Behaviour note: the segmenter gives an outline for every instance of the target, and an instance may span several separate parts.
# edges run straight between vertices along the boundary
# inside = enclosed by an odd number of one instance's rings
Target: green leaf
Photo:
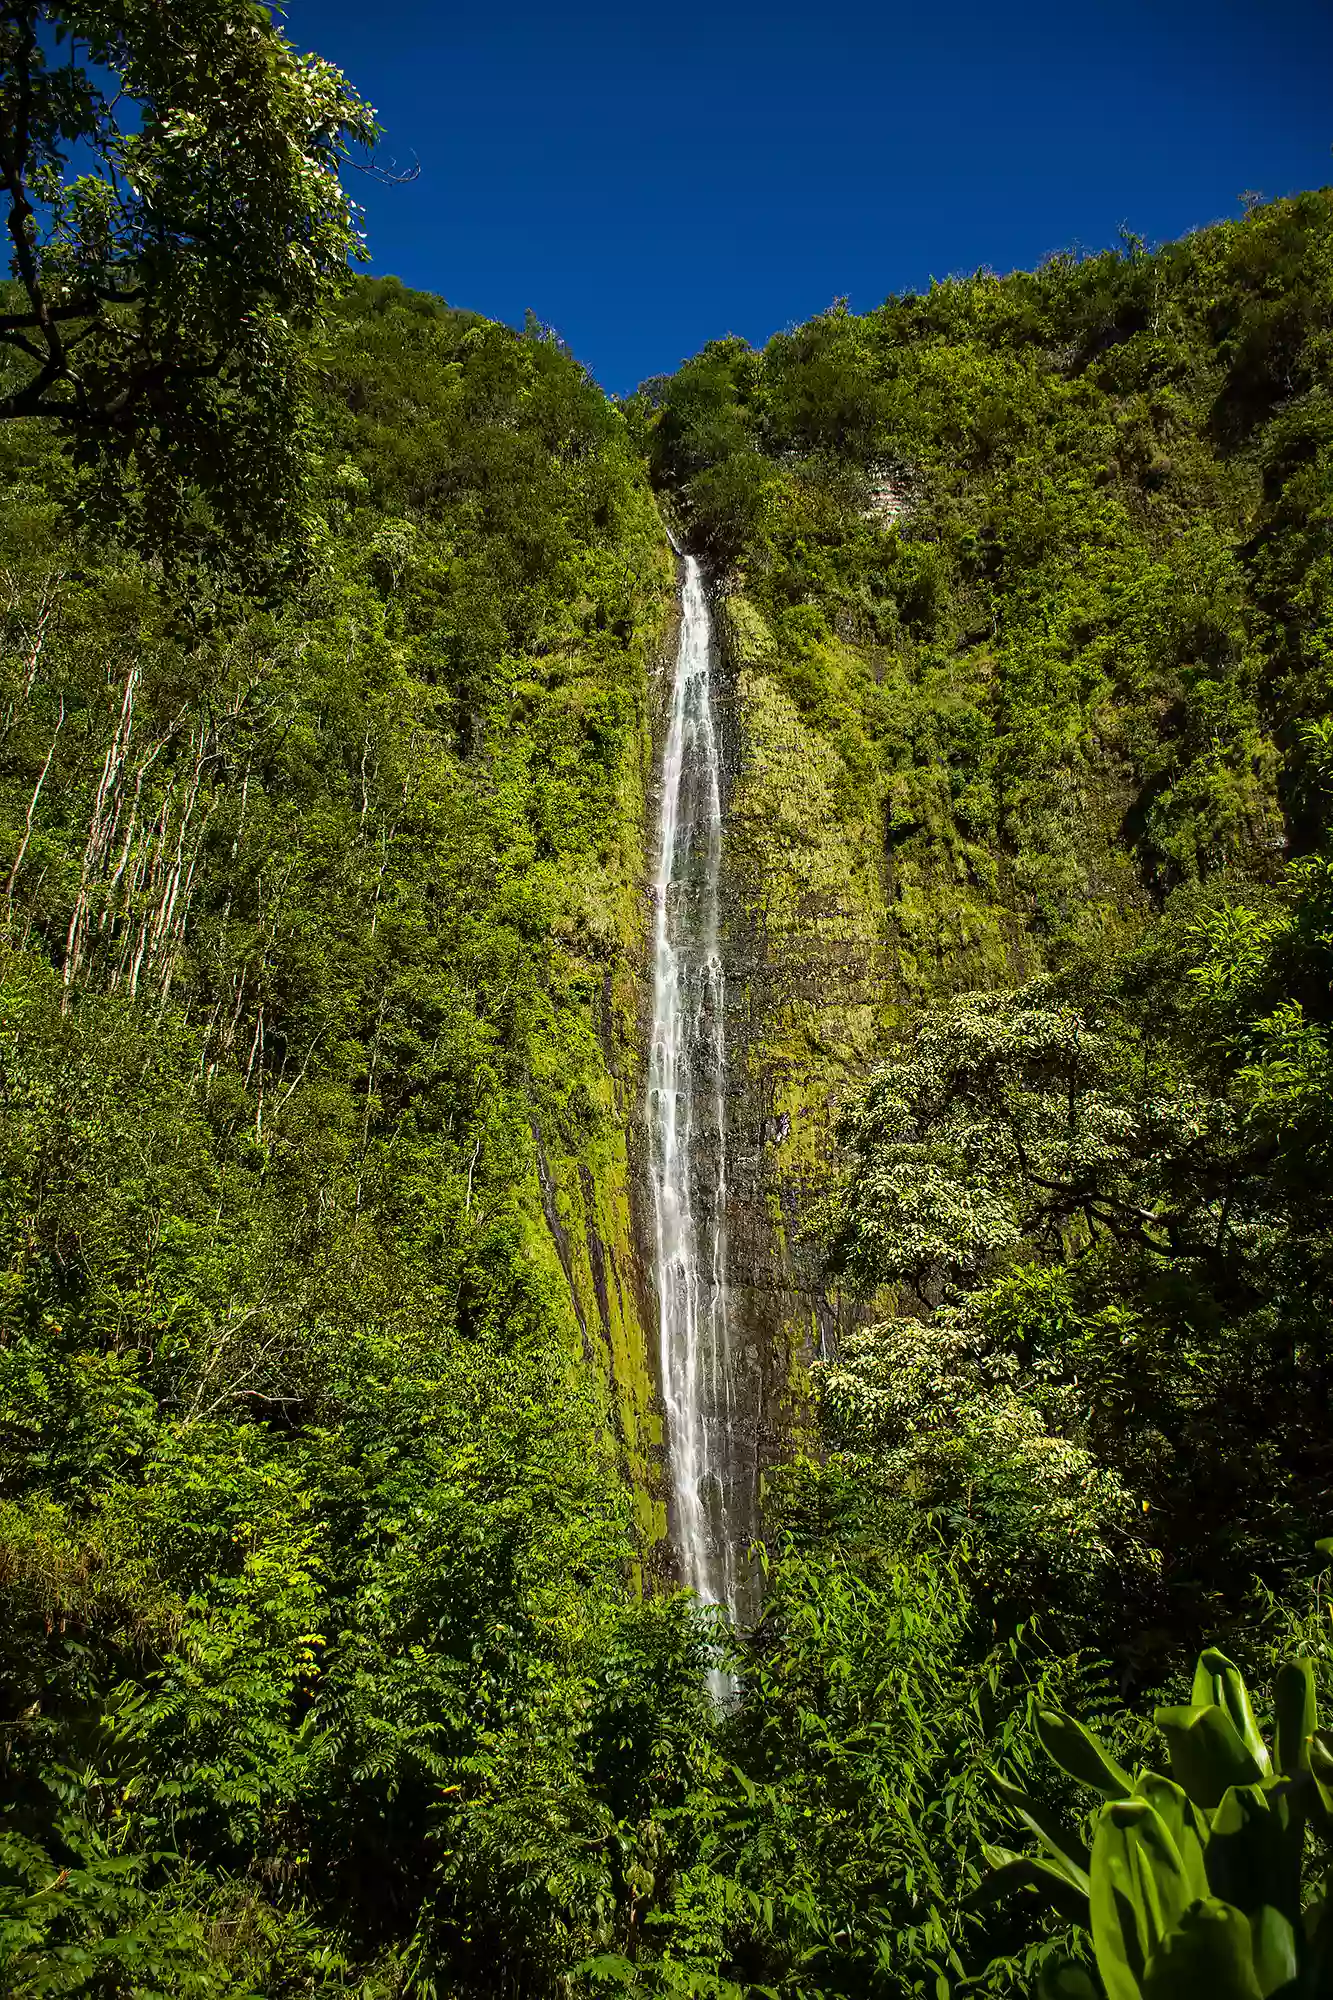
[[[632,1991],[638,1982],[634,1964],[615,1953],[603,1953],[586,1959],[572,1968],[571,1976],[589,1978],[602,1982],[615,1982],[625,1989]]]
[[[1264,1996],[1272,1994],[1296,1979],[1298,1970],[1295,1929],[1286,1914],[1266,1902],[1250,1918],[1252,1949],[1257,1977]]]
[[[1317,1726],[1318,1719],[1313,1664],[1308,1658],[1285,1661],[1276,1676],[1274,1692],[1275,1724],[1274,1743],[1276,1767],[1281,1776],[1294,1777],[1310,1768],[1309,1739]]]
[[[1111,1803],[1099,1815],[1092,1850],[1091,1881],[1092,1934],[1098,1969],[1110,2000],[1140,2000],[1141,1981],[1150,1958],[1194,1898],[1181,1855],[1164,1822],[1146,1799],[1136,1797]]]
[[[1205,1819],[1180,1786],[1157,1772],[1146,1770],[1138,1774],[1135,1785],[1136,1794],[1147,1799],[1157,1813],[1176,1844],[1194,1897],[1206,1897],[1210,1892],[1205,1864],[1204,1847],[1210,1835]]]
[[[1322,1728],[1314,1731],[1307,1741],[1310,1777],[1313,1782],[1312,1790],[1304,1792],[1303,1799],[1311,1824],[1326,1837],[1333,1834],[1333,1734]]]
[[[1209,1885],[1214,1895],[1248,1910],[1267,1903],[1286,1908],[1293,1921],[1299,1917],[1299,1875],[1292,1900],[1288,1864],[1288,1821],[1286,1804],[1257,1785],[1228,1788],[1214,1814],[1207,1856]]]
[[[1038,2000],[1100,2000],[1092,1975],[1086,1967],[1075,1961],[1066,1959],[1044,1966],[1039,1974],[1037,1990]]]
[[[1090,1858],[1086,1845],[1010,1781],[992,1771],[992,1781],[1013,1807],[1024,1824],[1037,1838],[1056,1864],[1073,1884],[1085,1894],[1088,1890],[1088,1866]]]
[[[1168,1740],[1172,1774],[1194,1803],[1206,1809],[1214,1809],[1229,1786],[1258,1783],[1264,1774],[1243,1742],[1228,1712],[1217,1705],[1157,1708],[1153,1718]]]
[[[1263,1776],[1270,1776],[1271,1766],[1268,1751],[1255,1719],[1243,1678],[1233,1662],[1217,1648],[1209,1648],[1200,1654],[1195,1671],[1191,1705],[1199,1708],[1214,1704],[1224,1709]]]
[[[1087,1927],[1089,1920],[1089,1884],[1086,1875],[1081,1890],[1056,1864],[1037,1856],[1010,1856],[989,1873],[967,1900],[967,1906],[974,1909],[984,1908],[1024,1889],[1034,1889],[1066,1920]]]
[[[1143,2000],[1265,2000],[1254,1964],[1250,1925],[1240,1910],[1215,1898],[1193,1904],[1154,1952],[1143,1983]]]
[[[1038,1709],[1034,1728],[1043,1748],[1060,1769],[1111,1798],[1127,1798],[1134,1790],[1132,1779],[1084,1725],[1059,1709]]]

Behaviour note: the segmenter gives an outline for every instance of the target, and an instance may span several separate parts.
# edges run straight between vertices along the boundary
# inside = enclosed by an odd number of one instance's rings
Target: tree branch
[[[0,340],[17,347],[40,365],[44,363],[45,358],[40,349],[36,348],[21,332],[0,328]]]
[[[61,339],[41,286],[30,228],[36,217],[28,197],[24,177],[30,150],[33,107],[32,65],[36,54],[35,24],[30,15],[15,56],[16,88],[13,119],[4,132],[0,156],[0,179],[9,193],[10,205],[7,227],[14,246],[15,267],[32,304],[33,323],[44,336],[46,351],[36,383],[30,386],[38,397],[60,376],[64,360]]]
[[[98,304],[131,304],[139,302],[145,295],[143,287],[137,286],[125,291],[118,291],[113,288],[92,286],[88,288],[74,300],[58,306],[45,306],[44,317],[35,310],[25,313],[0,315],[0,338],[11,337],[16,332],[29,330],[34,327],[95,317]]]

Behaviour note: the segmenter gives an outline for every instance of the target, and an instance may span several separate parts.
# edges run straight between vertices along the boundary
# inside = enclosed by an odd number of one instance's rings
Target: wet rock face
[[[785,1458],[809,1422],[808,1367],[869,1310],[837,1289],[824,1273],[816,1217],[836,1171],[839,1115],[901,1038],[918,1008],[963,990],[1017,986],[1041,971],[1044,947],[1022,861],[999,846],[961,851],[942,813],[937,826],[921,804],[942,774],[918,771],[909,813],[901,809],[890,775],[887,800],[861,805],[836,746],[796,706],[801,677],[781,658],[760,611],[742,596],[718,593],[714,607],[718,647],[717,702],[724,766],[720,930],[726,977],[728,1211],[727,1248],[733,1339],[746,1449],[759,1469]],[[1115,771],[1108,765],[1086,797],[1071,801],[1063,850],[1071,881],[1092,910],[1113,913],[1132,905],[1136,892],[1119,836],[1121,807]],[[873,665],[834,635],[852,671],[869,672]]]
[[[756,1481],[738,1405],[726,1271],[727,1184],[726,1101],[729,1081],[719,901],[722,842],[721,758],[713,694],[717,660],[699,562],[687,555],[683,564],[681,625],[661,767],[654,907],[653,999],[646,1114],[653,1220],[653,1265],[658,1291],[658,1369],[666,1420],[671,1532],[678,1574],[703,1602],[722,1603],[743,1618],[749,1609],[745,1554],[754,1539]]]
[[[813,1357],[832,1350],[859,1310],[828,1281],[811,1227],[812,1211],[827,1188],[841,1108],[858,1089],[901,1018],[895,965],[887,946],[888,916],[882,842],[873,828],[849,826],[834,806],[837,755],[809,729],[764,666],[769,638],[754,608],[734,598],[717,605],[719,645],[718,703],[725,771],[721,927],[727,976],[728,1265],[733,1341],[747,1449],[759,1470],[790,1455],[793,1440],[808,1424],[806,1372]]]
[[[727,1283],[727,1342],[731,1392],[724,1415],[733,1568],[728,1594],[742,1622],[757,1609],[758,1577],[735,1560],[762,1526],[756,1499],[763,1470],[787,1459],[808,1422],[808,1366],[859,1313],[824,1278],[819,1247],[810,1234],[811,1210],[827,1185],[839,1110],[861,1083],[900,1015],[891,1000],[898,986],[885,944],[887,919],[882,840],[875,829],[848,825],[834,804],[839,758],[803,721],[764,666],[769,639],[761,620],[745,601],[713,597],[712,697],[720,746],[722,827],[717,924],[724,978],[724,1081],[718,1117],[707,1091],[694,1108],[692,1182],[700,1222],[706,1221],[711,1191],[725,1178],[722,1250]],[[658,1290],[650,1146],[654,896],[645,893],[645,975],[638,1019],[645,1080],[643,1134],[635,1172],[635,1207],[643,1267]],[[655,671],[652,698],[654,753],[647,819],[659,827],[677,640],[674,633]],[[687,1558],[677,1498],[670,1499],[670,1535],[653,1551],[652,1568],[664,1580],[700,1583]],[[656,1491],[669,1498],[673,1483],[664,1441]],[[662,1359],[656,1356],[659,1397],[665,1404]]]

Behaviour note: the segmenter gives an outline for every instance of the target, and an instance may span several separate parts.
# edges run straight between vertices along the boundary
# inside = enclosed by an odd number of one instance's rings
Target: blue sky
[[[1333,181],[1333,4],[1325,0],[988,0],[884,0],[877,6],[850,0],[688,0],[669,6],[473,4],[464,12],[413,0],[293,0],[286,31],[341,65],[382,115],[385,154],[422,169],[410,187],[365,186],[374,268],[496,317],[520,323],[528,307],[556,328],[607,389],[623,393],[728,331],[759,342],[844,295],[856,309],[961,270],[1030,266],[1051,249],[1108,244],[1123,221],[1153,243],[1236,211],[1243,190],[1272,196]]]

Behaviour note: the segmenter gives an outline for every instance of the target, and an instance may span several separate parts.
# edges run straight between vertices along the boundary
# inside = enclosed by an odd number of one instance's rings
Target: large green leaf
[[[1310,1767],[1319,1786],[1323,1788],[1333,1784],[1333,1731],[1321,1726],[1312,1732],[1307,1745]]]
[[[1194,1678],[1191,1706],[1202,1707],[1214,1704],[1224,1709],[1263,1777],[1271,1774],[1269,1753],[1255,1719],[1243,1677],[1232,1661],[1217,1648],[1208,1648],[1199,1655]]]
[[[1216,1806],[1229,1786],[1258,1783],[1264,1774],[1246,1746],[1226,1710],[1215,1704],[1200,1706],[1157,1708],[1154,1719],[1166,1736],[1170,1752],[1172,1775],[1196,1804],[1208,1810]]]
[[[1037,1988],[1038,2000],[1101,2000],[1095,1982],[1088,1968],[1072,1960],[1062,1960],[1044,1967],[1039,1975]]]
[[[1264,1996],[1277,1993],[1296,1979],[1298,1970],[1295,1926],[1282,1911],[1267,1903],[1250,1915],[1252,1948],[1256,1972]]]
[[[1138,1773],[1135,1786],[1136,1794],[1147,1799],[1163,1822],[1178,1848],[1193,1897],[1206,1897],[1209,1893],[1209,1882],[1205,1864],[1204,1847],[1209,1835],[1208,1823],[1180,1786],[1158,1773],[1148,1770]]]
[[[1285,1803],[1257,1785],[1229,1787],[1213,1816],[1211,1836],[1207,1851],[1207,1871],[1211,1894],[1249,1911],[1265,1904],[1280,1906],[1293,1921],[1299,1918],[1299,1882],[1296,1907],[1290,1907],[1290,1886],[1288,1862],[1288,1817]]]
[[[1086,1895],[1088,1889],[1089,1850],[1079,1837],[1061,1825],[1046,1809],[1030,1799],[1022,1790],[996,1772],[991,1772],[993,1783],[1015,1810],[1025,1826],[1031,1831],[1071,1882]]]
[[[991,1871],[967,1900],[970,1908],[984,1908],[1010,1894],[1026,1888],[1034,1889],[1066,1920],[1087,1927],[1089,1920],[1089,1886],[1080,1889],[1063,1869],[1052,1862],[1037,1856],[1010,1855],[1006,1851],[986,1848],[987,1860],[1001,1853],[1006,1858],[993,1863]]]
[[[1293,1778],[1310,1768],[1309,1739],[1317,1726],[1318,1716],[1312,1661],[1303,1658],[1284,1662],[1276,1677],[1274,1691],[1275,1726],[1274,1743],[1276,1769],[1283,1776]]]
[[[1265,2000],[1254,1963],[1250,1925],[1240,1910],[1215,1898],[1193,1904],[1154,1952],[1143,1983],[1143,2000]]]
[[[1062,1711],[1053,1709],[1038,1709],[1035,1719],[1035,1731],[1044,1749],[1060,1769],[1111,1798],[1127,1798],[1134,1789],[1130,1776],[1086,1727]]]
[[[1194,1899],[1190,1880],[1178,1849],[1165,1823],[1145,1798],[1133,1798],[1109,1804],[1099,1816],[1092,1848],[1091,1883],[1092,1933],[1097,1966],[1110,2000],[1140,2000],[1141,1982],[1151,1956]]]

